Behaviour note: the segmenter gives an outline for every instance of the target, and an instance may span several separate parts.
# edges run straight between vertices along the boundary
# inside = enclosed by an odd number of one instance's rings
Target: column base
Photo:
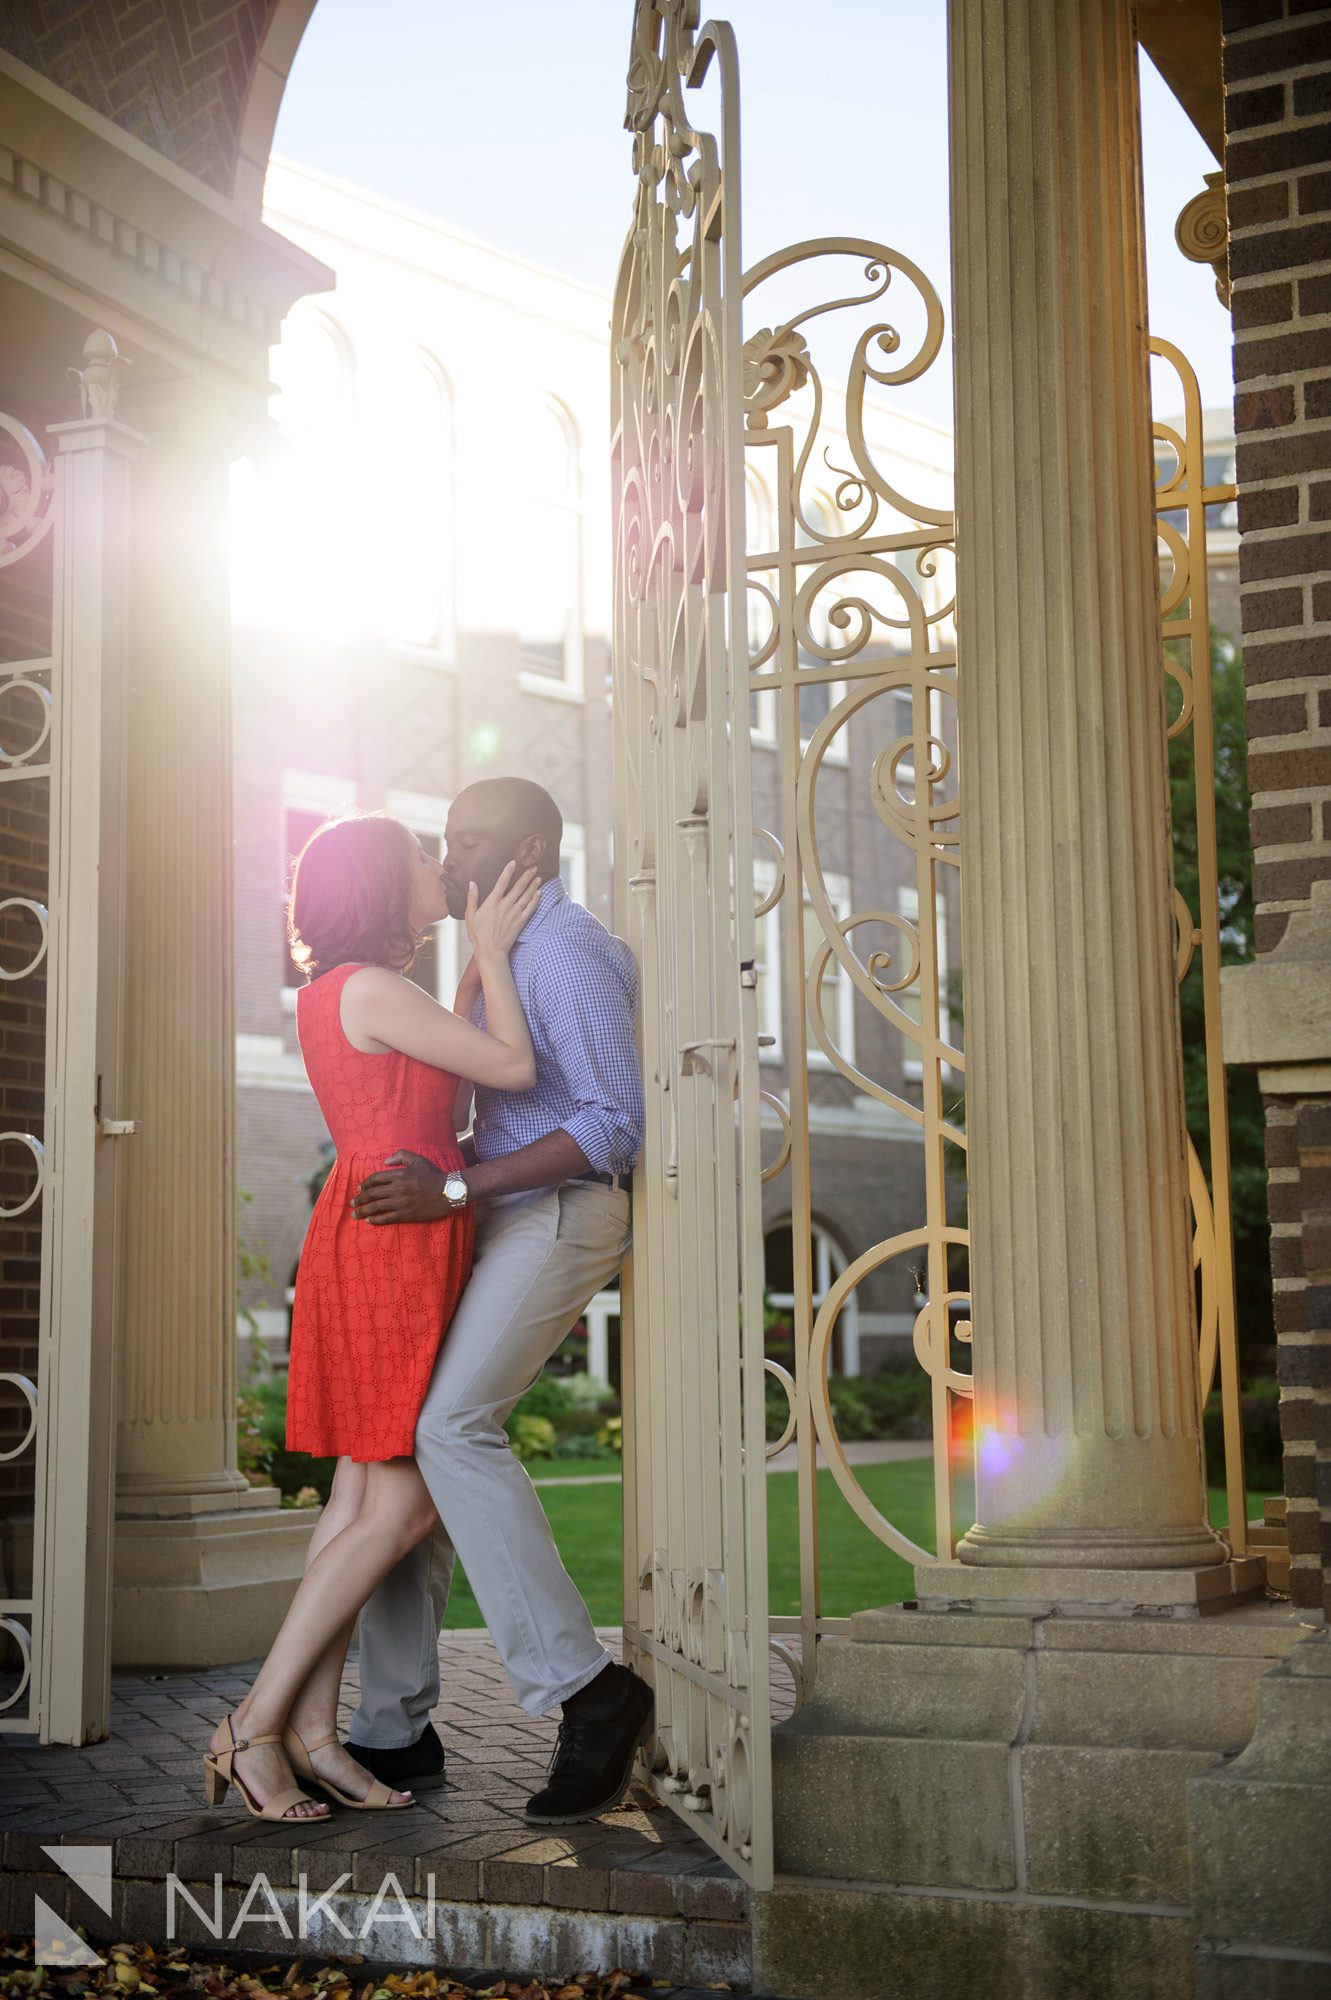
[[[1227,1543],[1208,1525],[1201,1521],[1170,1529],[1153,1522],[1149,1533],[1130,1534],[1120,1527],[1088,1529],[1084,1526],[1065,1531],[1041,1529],[1024,1532],[973,1525],[959,1542],[956,1553],[960,1563],[980,1567],[1047,1567],[1066,1571],[1081,1567],[1126,1571],[1205,1567],[1222,1563],[1229,1553]]]
[[[1188,1797],[1241,1765],[1268,1672],[1289,1654],[1302,1630],[1287,1608],[1257,1599],[1204,1619],[1151,1616],[989,1616],[979,1608],[936,1613],[892,1607],[860,1614],[819,1644],[816,1684],[807,1703],[772,1732],[777,1889],[754,1904],[754,1984],[804,2000],[910,1991],[916,2000],[942,2000],[979,1991],[999,2000],[1173,2000],[1192,1990],[1193,1939]]]
[[[268,1651],[301,1577],[310,1536],[320,1510],[281,1509],[274,1488],[248,1489],[245,1505],[208,1513],[194,1506],[208,1496],[155,1496],[163,1506],[174,1500],[175,1512],[139,1516],[118,1515],[114,1540],[112,1667],[185,1671],[256,1659]]]
[[[915,1572],[918,1604],[925,1612],[965,1608],[1038,1616],[1058,1611],[1103,1616],[1159,1611],[1186,1617],[1218,1610],[1265,1588],[1265,1567],[1260,1557],[1252,1556],[1195,1567],[1124,1569],[1036,1565],[975,1566],[957,1562],[938,1562],[918,1565]]]

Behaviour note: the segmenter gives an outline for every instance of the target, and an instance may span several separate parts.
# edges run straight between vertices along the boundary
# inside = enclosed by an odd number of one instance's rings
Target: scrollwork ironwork
[[[935,1437],[940,1441],[935,1489],[940,1553],[952,1552],[951,1463],[946,1447],[954,1401],[969,1398],[970,1378],[953,1365],[945,1333],[957,1295],[949,1280],[948,1257],[965,1253],[965,1231],[950,1217],[945,1148],[965,1153],[965,1131],[946,1101],[964,1073],[964,1054],[949,1031],[941,934],[956,893],[962,804],[955,771],[956,664],[951,638],[953,519],[941,493],[909,494],[891,452],[896,430],[870,396],[918,378],[942,351],[942,307],[925,273],[886,244],[846,236],[797,244],[754,265],[743,285],[754,310],[769,279],[816,278],[852,258],[863,285],[838,284],[748,343],[756,371],[745,411],[750,463],[775,525],[748,554],[749,582],[769,624],[750,652],[750,691],[774,700],[782,818],[778,836],[783,869],[759,910],[781,913],[784,1055],[789,1068],[788,1159],[795,1240],[809,1232],[816,1193],[805,1047],[843,1084],[924,1142],[926,1213],[919,1228],[887,1238],[851,1260],[820,1304],[795,1280],[795,1377],[769,1363],[791,1406],[779,1443],[799,1445],[802,1572],[801,1689],[816,1670],[817,1538],[806,1526],[814,1517],[815,1440],[850,1507],[881,1541],[912,1561],[931,1555],[873,1506],[841,1443],[827,1386],[828,1359],[842,1314],[859,1287],[908,1255],[925,1269],[927,1301],[916,1317],[915,1355],[930,1378]],[[834,897],[828,882],[840,859],[822,835],[822,788],[830,786],[832,820],[845,815],[847,774],[893,842],[896,856],[868,906]],[[846,991],[902,1051],[901,1066],[842,1046]],[[811,327],[828,328],[852,313],[851,361],[844,393],[827,385]],[[804,713],[810,688],[825,689],[825,711],[810,725]],[[912,912],[892,903],[894,885],[915,896]],[[816,485],[826,470],[836,482],[829,504]],[[887,320],[880,304],[889,292],[900,306]],[[853,728],[859,755],[844,754]],[[914,1064],[919,1086],[903,1081]],[[883,714],[891,726],[874,741]]]
[[[0,568],[13,565],[32,552],[51,529],[52,468],[35,436],[18,420],[0,411],[0,451],[4,451],[8,440],[9,458],[0,458]]]

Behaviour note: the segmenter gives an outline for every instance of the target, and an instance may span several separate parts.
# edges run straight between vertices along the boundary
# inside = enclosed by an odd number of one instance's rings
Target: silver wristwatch
[[[468,1186],[463,1174],[457,1170],[451,1170],[446,1174],[442,1191],[445,1200],[451,1209],[461,1209],[467,1205],[470,1198]]]

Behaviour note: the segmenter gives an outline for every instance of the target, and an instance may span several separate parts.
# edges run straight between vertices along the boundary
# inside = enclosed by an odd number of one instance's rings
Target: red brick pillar
[[[1275,1300],[1293,1599],[1302,1608],[1331,1610],[1331,892],[1314,886],[1331,882],[1331,8],[1298,0],[1223,0],[1224,61],[1240,535],[1241,608],[1249,735],[1257,963],[1226,982],[1226,1052],[1258,1065],[1266,1108]]]

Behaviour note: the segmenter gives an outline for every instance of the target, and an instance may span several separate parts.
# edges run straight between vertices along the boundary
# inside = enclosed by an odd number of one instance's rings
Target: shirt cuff
[[[561,1128],[569,1134],[583,1150],[592,1171],[606,1173],[617,1171],[612,1134],[607,1130],[604,1118],[594,1111],[586,1110],[578,1113]]]

